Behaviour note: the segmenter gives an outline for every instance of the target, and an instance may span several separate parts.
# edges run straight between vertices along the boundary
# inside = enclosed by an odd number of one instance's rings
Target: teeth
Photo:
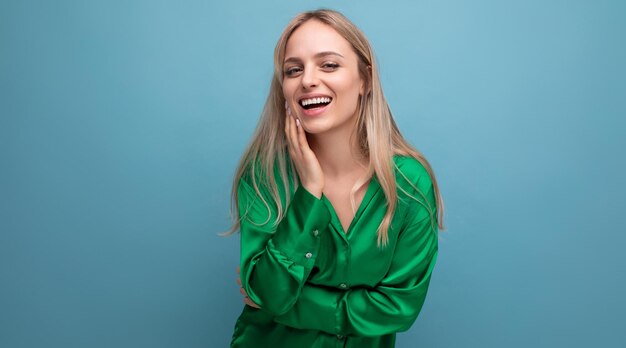
[[[305,99],[300,102],[302,106],[310,105],[311,104],[330,103],[331,99],[332,98],[326,97],[316,97],[318,98],[313,98]]]

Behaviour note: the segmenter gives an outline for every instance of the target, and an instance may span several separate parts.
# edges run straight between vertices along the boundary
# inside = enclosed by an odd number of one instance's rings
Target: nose
[[[314,68],[305,68],[302,75],[302,79],[301,81],[303,89],[308,89],[319,85],[319,81],[318,77],[317,72]]]

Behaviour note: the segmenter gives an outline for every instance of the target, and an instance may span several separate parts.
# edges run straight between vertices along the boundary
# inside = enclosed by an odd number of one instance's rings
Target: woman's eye
[[[292,67],[285,70],[285,75],[290,76],[291,76],[301,71],[302,70],[298,67]]]
[[[335,63],[324,63],[321,67],[327,70],[333,70],[339,67],[339,65]]]

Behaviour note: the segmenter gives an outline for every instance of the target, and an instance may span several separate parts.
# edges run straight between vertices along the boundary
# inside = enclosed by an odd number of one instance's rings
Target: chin
[[[328,131],[332,127],[330,127],[324,123],[326,122],[319,122],[322,120],[306,120],[308,121],[302,123],[304,129],[306,133],[315,134],[320,134]]]
[[[311,134],[319,134],[323,133],[328,130],[327,129],[323,129],[319,127],[306,127],[305,125],[304,129],[306,133]]]

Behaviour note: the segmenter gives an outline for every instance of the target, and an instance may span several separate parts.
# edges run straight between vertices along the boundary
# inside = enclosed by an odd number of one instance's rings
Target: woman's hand
[[[240,292],[244,297],[244,302],[245,304],[255,308],[260,308],[260,306],[259,306],[255,303],[248,297],[246,292],[243,288],[241,282],[239,274],[240,274],[240,267],[237,267],[236,271],[237,271],[238,276],[237,280],[237,284],[238,284],[240,288]]]
[[[322,194],[324,186],[324,175],[318,160],[315,154],[310,148],[307,141],[305,132],[300,122],[292,112],[287,102],[285,103],[286,111],[286,115],[285,130],[289,153],[300,179],[302,186],[319,199]]]

